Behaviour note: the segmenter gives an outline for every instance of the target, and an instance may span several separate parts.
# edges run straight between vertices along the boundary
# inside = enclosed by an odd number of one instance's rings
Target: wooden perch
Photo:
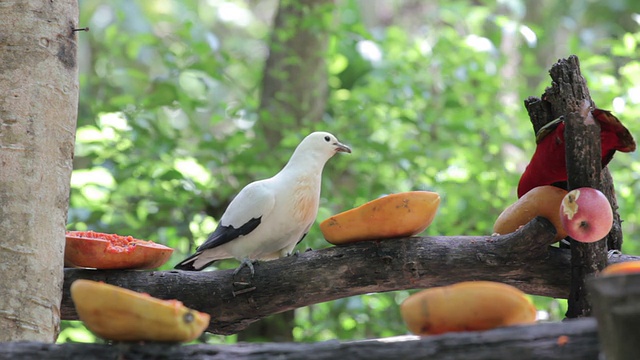
[[[344,342],[332,341],[313,343],[278,343],[223,345],[207,345],[203,344],[182,346],[174,344],[148,343],[118,343],[113,345],[68,343],[60,345],[24,342],[0,344],[0,360],[17,359],[83,360],[89,358],[98,360],[123,359],[131,360],[146,359],[221,359],[245,360],[278,358],[311,360],[332,359],[370,360],[385,359],[415,359],[470,360],[483,359],[504,360],[516,358],[523,360],[551,359],[564,360],[580,359],[585,360],[598,360],[599,347],[596,322],[591,318],[562,322],[510,327],[481,332],[454,333],[428,337],[406,336],[382,339]]]
[[[536,131],[546,123],[561,116],[565,117],[565,141],[567,172],[568,179],[567,188],[569,190],[581,187],[590,187],[603,190],[614,207],[614,213],[617,206],[611,177],[608,170],[602,171],[601,158],[600,127],[591,114],[591,110],[594,105],[584,78],[581,74],[577,56],[571,56],[567,59],[562,59],[552,66],[550,73],[552,80],[552,86],[546,89],[541,99],[529,98],[525,103]],[[606,240],[588,244],[577,242],[571,239],[571,281],[567,317],[588,316],[591,310],[585,282],[588,277],[603,269],[606,265],[607,243],[609,242],[614,249],[620,249],[622,238],[619,215],[615,214],[615,225]]]
[[[469,280],[491,280],[513,285],[528,293],[560,298],[568,297],[570,258],[568,250],[549,247],[555,236],[555,227],[545,218],[536,218],[515,233],[499,236],[459,236],[417,237],[379,241],[371,241],[307,252],[272,261],[257,263],[254,279],[248,279],[249,271],[245,268],[234,279],[232,270],[201,272],[169,271],[107,271],[66,269],[61,314],[63,320],[78,319],[69,294],[69,286],[74,280],[82,278],[100,281],[147,293],[158,298],[180,300],[188,306],[213,315],[208,331],[220,334],[231,334],[241,331],[251,323],[269,315],[321,302],[368,293],[433,287]],[[621,255],[612,261],[617,262],[640,258]],[[234,287],[233,282],[251,283]]]

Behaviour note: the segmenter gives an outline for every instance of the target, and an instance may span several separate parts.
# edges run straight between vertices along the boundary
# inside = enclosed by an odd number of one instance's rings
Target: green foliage
[[[81,0],[80,26],[90,26],[91,32],[79,34],[80,98],[76,151],[69,216],[69,229],[105,231],[156,241],[177,249],[166,270],[204,241],[233,195],[250,181],[271,176],[282,167],[301,137],[314,130],[329,130],[354,149],[353,155],[335,157],[326,165],[319,220],[388,193],[420,189],[440,192],[442,200],[438,216],[425,235],[491,234],[494,218],[515,199],[515,186],[534,149],[533,134],[522,101],[529,96],[539,96],[550,81],[546,71],[557,58],[577,53],[594,99],[600,107],[613,110],[635,135],[639,133],[640,101],[638,49],[640,34],[632,0],[615,2],[618,6],[575,0],[561,6],[556,2],[509,2],[471,1],[426,2],[413,9],[408,1],[382,1],[375,9],[355,0],[341,1],[332,14],[293,20],[308,28],[333,23],[327,59],[330,93],[322,124],[304,122],[297,128],[276,122],[283,138],[278,148],[268,148],[258,112],[260,87],[274,2],[260,1],[123,1]],[[295,339],[301,341],[379,337],[406,333],[396,306],[410,293],[403,291],[387,294],[371,294],[311,306],[296,311]],[[635,193],[640,192],[640,154],[617,154],[610,165],[616,184],[621,214],[624,220],[625,252],[640,253],[637,241],[640,219],[635,208]],[[65,322],[61,341],[94,341],[73,322]],[[300,248],[329,246],[315,225]],[[538,309],[549,309],[553,320],[563,317],[556,302],[536,298]],[[236,337],[205,336],[208,342],[234,342]],[[221,267],[235,266],[235,261],[221,262]]]

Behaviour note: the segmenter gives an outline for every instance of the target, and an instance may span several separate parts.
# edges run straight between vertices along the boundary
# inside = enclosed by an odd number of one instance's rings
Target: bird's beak
[[[352,151],[350,147],[346,145],[339,142],[336,142],[332,145],[336,146],[335,151],[338,152],[342,152],[351,153]]]

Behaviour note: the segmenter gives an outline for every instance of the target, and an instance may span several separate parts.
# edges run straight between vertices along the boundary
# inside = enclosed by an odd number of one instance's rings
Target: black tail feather
[[[173,267],[176,269],[190,271],[199,271],[203,269],[205,267],[199,268],[195,268],[193,264],[194,264],[201,252],[196,252],[196,253],[188,257]],[[207,266],[209,265],[208,263]]]

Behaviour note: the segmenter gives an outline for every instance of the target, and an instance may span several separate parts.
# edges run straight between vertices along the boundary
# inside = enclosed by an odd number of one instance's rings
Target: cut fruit
[[[425,230],[432,222],[436,214],[440,201],[440,197],[436,192],[422,191],[412,191],[387,195],[364,204],[356,208],[332,216],[321,223],[320,228],[326,240],[333,244],[343,244],[360,241],[405,237],[417,234]]]
[[[161,300],[146,294],[95,281],[81,279],[73,282],[70,288],[71,296],[74,303],[79,317],[85,324],[88,329],[104,339],[118,341],[144,341],[187,342],[192,341],[199,337],[209,324],[210,315],[187,308],[178,300]]]
[[[66,235],[66,242],[64,260],[66,266],[102,269],[152,269],[160,266],[167,262],[173,252],[172,248],[149,241],[140,240],[129,236],[121,236],[113,234],[107,234],[90,231],[85,232],[79,231],[69,231]]]
[[[418,335],[431,335],[449,332],[472,331],[486,330],[498,327],[536,322],[536,309],[523,292],[512,286],[500,283],[487,281],[468,281],[446,286],[427,289],[409,296],[400,306],[402,316],[409,330]]]

